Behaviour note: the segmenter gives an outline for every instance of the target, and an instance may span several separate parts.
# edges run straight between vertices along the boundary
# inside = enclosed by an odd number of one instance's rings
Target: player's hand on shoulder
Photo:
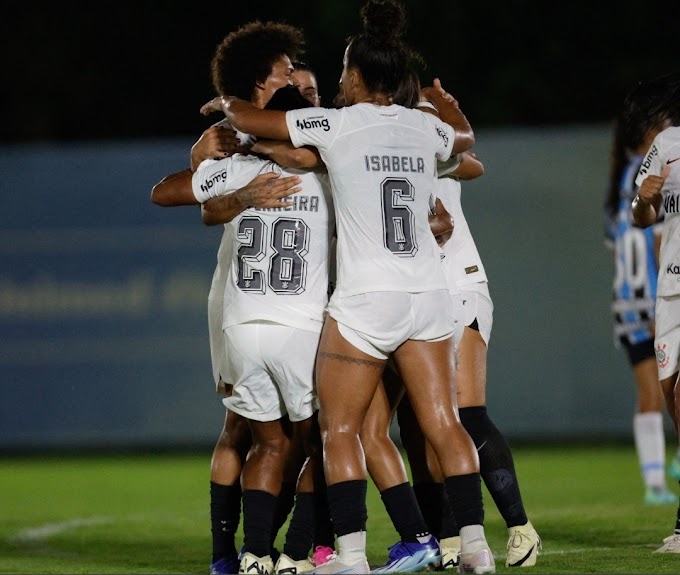
[[[283,199],[302,190],[298,185],[301,181],[300,177],[296,176],[290,176],[282,177],[280,173],[274,172],[267,172],[257,176],[248,184],[236,192],[246,207],[273,208],[277,208],[290,206],[294,202]]]
[[[457,106],[458,104],[457,100],[443,88],[439,79],[435,78],[432,86],[421,88],[421,98],[434,104],[441,100],[451,103]]]
[[[204,131],[198,141],[192,146],[191,153],[191,160],[192,170],[195,170],[201,162],[207,159],[220,159],[225,158],[242,151],[239,139],[235,131],[225,123],[220,122],[210,127]]]

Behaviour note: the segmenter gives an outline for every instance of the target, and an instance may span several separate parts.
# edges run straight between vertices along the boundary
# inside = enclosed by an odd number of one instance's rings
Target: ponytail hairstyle
[[[407,71],[413,62],[423,59],[406,45],[403,39],[407,25],[405,8],[398,0],[368,0],[360,12],[363,24],[363,32],[349,39],[347,53],[347,68],[357,68],[368,91],[372,93],[383,93],[392,99],[409,76]]]

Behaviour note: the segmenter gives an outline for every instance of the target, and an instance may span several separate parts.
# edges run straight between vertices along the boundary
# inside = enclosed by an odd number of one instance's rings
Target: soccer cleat
[[[210,564],[210,575],[236,575],[239,571],[239,560],[236,555],[224,557]]]
[[[389,550],[388,560],[386,564],[371,571],[374,573],[411,573],[423,570],[428,570],[441,567],[441,552],[437,541],[431,534],[425,543],[417,542],[408,542],[400,541],[390,547]]]
[[[530,567],[535,565],[539,551],[542,547],[541,539],[529,520],[525,525],[512,527],[508,529],[509,536],[507,546],[507,550],[506,567]]]
[[[465,543],[461,542],[461,552],[459,558],[458,572],[478,575],[495,573],[495,562],[494,557],[485,539],[475,539]]]
[[[669,475],[677,481],[680,481],[680,454],[676,454],[669,465],[668,470]]]
[[[459,564],[460,552],[460,536],[455,536],[446,538],[439,540],[442,558],[442,565],[441,566],[442,570],[456,570]]]
[[[365,557],[357,562],[350,563],[346,563],[340,559],[336,554],[330,560],[315,569],[312,573],[321,575],[340,574],[368,574],[372,572]]]
[[[296,575],[313,571],[314,567],[313,563],[308,558],[296,561],[294,560],[284,553],[281,553],[274,567],[274,573],[281,575]]]
[[[650,487],[646,489],[644,497],[644,504],[648,506],[652,506],[676,504],[678,503],[678,496],[677,496],[666,488],[656,488]]]
[[[273,573],[274,564],[270,555],[267,555],[263,557],[258,557],[248,552],[244,552],[241,557],[238,574],[247,575],[269,575]]]
[[[680,553],[680,534],[674,534],[663,539],[664,544],[658,549],[652,553]]]
[[[316,546],[312,555],[312,561],[316,567],[324,564],[330,560],[335,556],[335,552],[332,547],[322,546]]]

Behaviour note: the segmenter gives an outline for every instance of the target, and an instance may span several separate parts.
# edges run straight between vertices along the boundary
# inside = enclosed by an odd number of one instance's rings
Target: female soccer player
[[[436,106],[443,121],[427,114],[391,103],[406,72],[409,52],[402,39],[406,15],[397,0],[369,0],[362,10],[364,31],[349,41],[343,62],[341,89],[346,106],[340,110],[319,108],[281,113],[259,110],[243,100],[226,97],[213,99],[201,109],[204,114],[222,110],[236,129],[258,136],[292,141],[295,146],[311,145],[317,147],[330,175],[337,222],[337,286],[330,301],[319,348],[316,372],[330,513],[336,530],[338,558],[317,569],[317,573],[368,573],[366,554],[366,468],[359,436],[361,425],[382,374],[388,355],[393,354],[420,424],[441,465],[454,516],[461,527],[461,566],[467,572],[492,573],[496,570],[483,530],[483,507],[478,457],[473,442],[457,418],[452,353],[454,322],[448,288],[440,260],[440,249],[430,230],[428,216],[436,194],[435,162],[472,147],[475,135],[454,98],[433,86],[422,93]]]

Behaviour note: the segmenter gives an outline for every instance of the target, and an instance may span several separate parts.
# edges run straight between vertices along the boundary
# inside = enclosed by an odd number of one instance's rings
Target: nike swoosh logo
[[[529,558],[533,552],[536,546],[537,545],[533,545],[526,555],[516,562],[509,565],[511,567],[522,566]]]
[[[680,160],[680,157],[679,157],[677,158],[676,158],[672,160],[667,160],[666,164],[668,165],[679,160]]]
[[[484,447],[487,442],[488,441],[484,441],[480,446],[475,449],[479,452],[483,447]]]

